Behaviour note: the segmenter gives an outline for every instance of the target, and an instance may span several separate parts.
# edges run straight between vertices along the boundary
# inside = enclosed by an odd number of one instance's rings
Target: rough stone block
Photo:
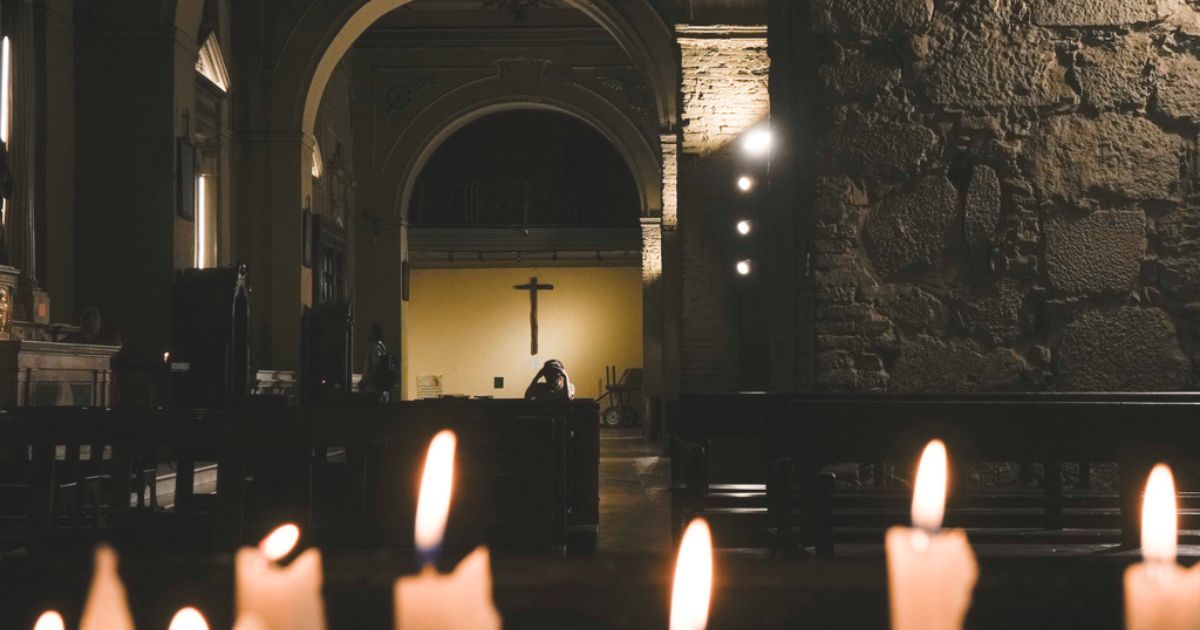
[[[1053,40],[1030,34],[1026,45],[1014,47],[1001,30],[987,30],[983,35],[968,37],[953,44],[933,49],[922,80],[928,86],[930,97],[939,104],[951,109],[980,109],[992,107],[1037,107],[1072,101],[1077,97],[1066,81],[1067,69],[1058,62]]]
[[[1025,290],[1019,282],[1010,278],[1003,278],[989,291],[980,295],[973,296],[967,300],[961,311],[962,322],[972,334],[989,340],[994,343],[1012,342],[1020,338],[1023,328],[1022,314],[1025,302]]]
[[[1000,348],[988,351],[972,340],[960,339],[945,340],[925,335],[902,341],[899,358],[891,371],[890,392],[975,392],[1022,389],[1028,366],[1023,358],[1012,349]]]
[[[1034,0],[1031,4],[1033,23],[1043,26],[1066,26],[1070,27],[1105,26],[1115,26],[1154,21],[1160,17],[1157,0]]]
[[[827,140],[825,150],[827,156],[861,170],[867,175],[875,178],[913,172],[923,163],[926,154],[935,144],[937,137],[931,130],[923,126],[911,123],[873,122],[858,122],[842,126],[835,130]]]
[[[914,285],[887,285],[880,289],[877,299],[877,309],[882,315],[891,319],[893,323],[908,331],[944,330],[949,323],[949,311],[945,304],[934,295]]]
[[[887,198],[878,207],[868,221],[864,239],[868,256],[882,274],[889,275],[909,267],[916,263],[933,263],[950,243],[952,228],[957,214],[958,198],[957,190],[943,175],[921,177],[915,188]]]
[[[1144,213],[1140,211],[1097,211],[1080,220],[1057,218],[1047,222],[1045,230],[1047,271],[1051,285],[1062,291],[1081,294],[1122,292],[1131,289],[1138,276],[1147,245]]]
[[[1184,389],[1194,384],[1195,378],[1191,364],[1181,349],[1175,325],[1164,311],[1153,308],[1119,307],[1121,308],[1088,310],[1066,325],[1056,353],[1059,389],[1075,391],[1167,391]]]
[[[1200,299],[1200,207],[1186,206],[1174,211],[1156,221],[1155,230],[1158,242],[1157,253],[1158,277],[1159,285],[1168,296],[1180,301],[1191,302]]]
[[[1200,59],[1185,53],[1163,66],[1158,83],[1156,105],[1158,111],[1169,117],[1195,123],[1200,123]]]
[[[983,247],[989,245],[993,240],[1000,217],[1001,209],[1001,191],[1000,182],[995,170],[988,166],[979,166],[974,169],[967,190],[964,217],[964,235],[968,244],[975,247]]]
[[[822,74],[825,81],[836,95],[843,98],[857,98],[874,96],[898,84],[902,75],[898,60],[893,55],[875,54],[867,54],[851,49],[840,51],[839,57],[833,64],[822,67]]]
[[[1115,45],[1103,47],[1089,47],[1080,53],[1076,69],[1084,102],[1100,110],[1108,110],[1126,107],[1143,108],[1147,102],[1153,86],[1153,62],[1154,56],[1150,34],[1136,34],[1116,41]]]
[[[1069,198],[1103,194],[1138,200],[1172,199],[1177,195],[1183,146],[1180,138],[1164,131],[1152,122],[1143,118],[1117,114],[1103,114],[1094,119],[1076,115],[1049,118],[1038,127],[1031,142],[1029,154],[1031,178],[1043,195]]]
[[[908,32],[925,27],[932,17],[934,7],[933,0],[818,0],[814,5],[819,24],[829,31],[847,36],[866,38],[884,37],[895,31]]]

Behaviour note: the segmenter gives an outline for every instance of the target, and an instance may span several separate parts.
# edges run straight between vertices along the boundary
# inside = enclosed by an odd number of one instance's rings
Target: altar
[[[115,345],[108,345],[11,339],[0,341],[0,406],[106,406],[111,403],[113,377],[112,358],[122,347]]]

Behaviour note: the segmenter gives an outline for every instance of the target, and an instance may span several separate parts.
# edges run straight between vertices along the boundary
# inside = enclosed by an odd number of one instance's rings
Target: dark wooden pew
[[[429,438],[446,427],[459,433],[454,504],[446,544],[465,547],[483,542],[501,548],[552,550],[593,545],[598,521],[598,410],[591,400],[557,405],[506,401],[415,401],[362,408],[313,408],[190,410],[11,409],[0,414],[3,484],[10,508],[16,495],[23,507],[2,523],[23,520],[17,542],[35,546],[73,540],[88,545],[98,537],[139,543],[220,548],[254,540],[283,520],[297,521],[313,539],[327,545],[410,546],[420,471]],[[174,465],[174,506],[165,511],[144,498],[147,468],[152,479],[162,461]],[[215,493],[195,495],[192,472],[197,462],[217,465]],[[99,445],[92,453],[108,452],[106,457],[79,460],[80,445]],[[63,501],[82,489],[101,500],[87,503]]]
[[[835,502],[849,499],[834,494],[831,477],[817,474],[823,465],[841,462],[896,462],[901,470],[911,471],[923,445],[936,436],[947,443],[955,470],[962,472],[962,463],[996,461],[1041,462],[1047,469],[1042,495],[1035,500],[997,493],[987,498],[989,507],[1009,504],[1039,510],[1045,529],[1061,529],[1064,523],[1064,495],[1059,472],[1062,462],[1119,462],[1120,488],[1110,502],[1119,515],[1122,543],[1137,545],[1140,492],[1150,466],[1157,461],[1179,463],[1200,461],[1200,394],[1027,394],[970,395],[796,395],[784,399],[738,394],[693,397],[680,403],[703,419],[677,432],[675,452],[683,452],[706,439],[735,435],[756,436],[767,454],[761,463],[765,487],[758,504],[770,514],[765,522],[781,549],[797,543],[794,533],[799,523],[805,543],[815,544],[820,552],[832,553]],[[685,455],[679,484],[677,512],[703,512],[716,493],[698,477]],[[953,491],[962,481],[952,484],[950,525],[985,499]],[[892,492],[891,506],[898,515],[906,512],[908,489]],[[989,512],[975,509],[974,523],[988,524]],[[1071,497],[1073,502],[1096,506],[1104,501]],[[870,493],[858,493],[852,500],[866,501]]]

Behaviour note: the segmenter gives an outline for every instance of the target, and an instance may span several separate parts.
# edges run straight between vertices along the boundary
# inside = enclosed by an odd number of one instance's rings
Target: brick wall
[[[1200,339],[1200,5],[1190,0],[998,0],[994,2],[932,2],[928,0],[817,0],[794,28],[812,63],[796,89],[811,91],[821,103],[813,120],[795,120],[817,137],[816,200],[804,232],[811,252],[814,301],[815,383],[826,390],[952,391],[1024,389],[1070,390],[1181,389],[1197,386]]]
[[[682,67],[682,140],[680,148],[678,187],[682,274],[682,308],[681,387],[683,391],[716,391],[737,389],[740,379],[738,295],[733,274],[734,257],[728,246],[738,202],[735,184],[739,172],[737,138],[769,114],[768,74],[770,66],[763,27],[679,27]]]

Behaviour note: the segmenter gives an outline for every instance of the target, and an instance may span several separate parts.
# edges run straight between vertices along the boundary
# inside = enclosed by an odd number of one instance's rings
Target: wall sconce
[[[745,153],[753,157],[762,157],[768,155],[773,144],[773,135],[768,127],[764,126],[760,126],[751,130],[745,134],[742,140],[742,146]]]

